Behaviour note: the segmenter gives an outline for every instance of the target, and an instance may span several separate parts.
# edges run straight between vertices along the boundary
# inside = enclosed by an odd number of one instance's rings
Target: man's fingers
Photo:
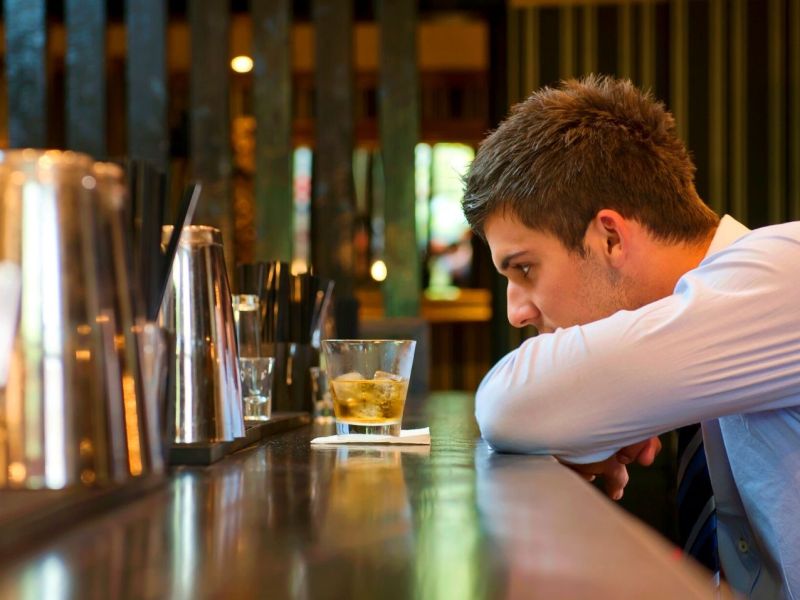
[[[623,495],[623,491],[628,482],[629,478],[626,467],[622,464],[616,463],[615,467],[610,465],[604,474],[605,488],[606,492],[611,499],[616,500],[620,500]]]
[[[623,464],[629,464],[637,460],[642,451],[651,440],[646,441],[630,445],[619,450],[616,455],[618,461]]]
[[[627,446],[619,450],[616,455],[618,461],[623,464],[629,464],[636,462],[644,466],[650,466],[654,461],[661,449],[661,443],[657,436],[647,440]]]
[[[639,464],[646,466],[652,465],[662,446],[659,438],[655,437],[648,440],[638,457]]]

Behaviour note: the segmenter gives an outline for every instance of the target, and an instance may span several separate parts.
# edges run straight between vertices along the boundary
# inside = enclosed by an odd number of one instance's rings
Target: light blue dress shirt
[[[718,512],[718,535],[723,574],[734,588],[752,598],[800,598],[800,221],[751,231],[727,215],[721,221],[704,261],[679,280],[672,295],[632,311],[620,311],[602,320],[537,336],[503,358],[486,376],[476,395],[476,416],[484,438],[497,450],[552,455],[571,462],[586,463],[607,459],[620,448],[690,423],[701,422]]]

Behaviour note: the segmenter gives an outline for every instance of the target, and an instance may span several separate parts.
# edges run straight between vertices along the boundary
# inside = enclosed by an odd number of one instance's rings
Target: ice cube
[[[389,380],[394,381],[403,381],[402,377],[396,374],[387,372],[380,370],[375,371],[373,379]]]
[[[341,375],[335,378],[338,381],[348,381],[363,380],[364,376],[361,373],[353,371],[354,372],[349,372]]]

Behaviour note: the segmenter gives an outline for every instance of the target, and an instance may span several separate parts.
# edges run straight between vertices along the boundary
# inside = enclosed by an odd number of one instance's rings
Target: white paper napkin
[[[335,435],[323,437],[319,437],[312,440],[310,444],[401,444],[430,445],[430,432],[428,427],[418,429],[402,430],[399,436],[362,434]]]

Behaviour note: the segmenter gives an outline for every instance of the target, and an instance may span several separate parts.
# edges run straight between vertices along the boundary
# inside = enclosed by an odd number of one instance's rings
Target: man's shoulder
[[[721,259],[726,255],[734,255],[739,257],[749,254],[755,257],[769,256],[770,260],[776,262],[796,260],[796,256],[800,254],[800,221],[793,221],[754,229],[741,237],[721,252]]]

